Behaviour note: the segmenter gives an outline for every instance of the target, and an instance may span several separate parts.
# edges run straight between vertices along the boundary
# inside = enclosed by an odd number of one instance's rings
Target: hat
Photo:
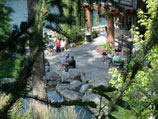
[[[70,54],[66,54],[66,57],[70,56],[68,55]]]

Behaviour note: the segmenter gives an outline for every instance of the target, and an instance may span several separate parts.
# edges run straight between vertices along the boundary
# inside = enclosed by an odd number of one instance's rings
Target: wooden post
[[[86,34],[87,32],[90,36],[91,34],[91,39],[92,37],[92,29],[91,16],[91,12],[89,8],[87,8],[85,9],[86,17]]]
[[[126,28],[127,24],[127,16],[125,16],[124,19],[124,25]]]
[[[120,27],[120,17],[118,15],[117,20],[118,30]]]
[[[108,16],[108,20],[107,29],[107,40],[113,48],[114,46],[114,24],[113,15],[111,12]]]

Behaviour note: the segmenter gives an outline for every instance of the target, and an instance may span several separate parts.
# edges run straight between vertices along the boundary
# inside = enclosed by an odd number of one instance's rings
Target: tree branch
[[[85,101],[87,102],[83,102],[79,100],[69,101],[55,102],[52,101],[48,99],[44,99],[37,97],[39,96],[26,95],[22,97],[27,98],[31,98],[41,102],[48,105],[52,106],[56,108],[60,108],[62,106],[70,106],[74,105],[83,106],[89,106],[95,108],[96,108],[96,104],[93,102],[91,101],[89,102]]]

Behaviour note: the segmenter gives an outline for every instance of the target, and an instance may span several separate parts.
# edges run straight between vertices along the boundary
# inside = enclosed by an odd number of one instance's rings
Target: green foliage
[[[105,50],[108,51],[112,51],[110,52],[114,51],[114,47],[113,49],[109,43],[107,43],[105,44],[100,45],[100,48]]]
[[[93,31],[92,34],[93,38],[97,38],[99,33],[99,31]]]
[[[99,17],[100,14],[97,10],[96,15],[95,21],[97,25],[99,25],[101,21],[100,20],[100,15]]]
[[[154,0],[146,0],[148,10],[146,14],[142,10],[138,10],[138,18],[141,19],[137,22],[141,24],[141,25],[145,27],[145,34],[140,34],[139,29],[138,27],[134,27],[133,30],[134,35],[136,36],[134,40],[134,45],[135,45],[139,46],[137,54],[132,54],[128,53],[127,62],[127,67],[126,71],[120,71],[115,68],[113,68],[109,71],[111,72],[113,76],[111,80],[110,79],[110,83],[113,87],[117,88],[117,91],[109,92],[104,91],[104,89],[100,90],[99,89],[94,91],[92,91],[108,99],[108,102],[106,99],[107,106],[109,107],[102,109],[106,115],[106,117],[107,117],[111,119],[115,118],[122,119],[145,119],[154,118],[154,119],[158,118],[158,86],[157,88],[158,83],[157,78],[158,80],[157,66],[158,68],[158,36],[157,38],[158,30],[158,2]],[[105,117],[104,115],[101,117]]]
[[[18,71],[19,66],[20,62],[19,64],[19,59],[14,58],[10,58],[10,59],[0,61],[0,69],[1,67],[0,74],[0,79],[3,78],[10,78],[15,76],[16,74],[17,69]]]
[[[8,118],[11,119],[31,119],[31,114],[29,110],[25,112],[23,105],[21,100],[18,100],[12,107],[9,111],[8,114]],[[6,104],[10,97],[10,95],[7,95],[3,93],[1,93],[0,96],[0,109]]]
[[[131,117],[131,119],[142,119],[140,118],[147,119],[153,117],[157,118],[158,110],[157,106],[158,104],[157,98],[158,96],[158,89],[156,85],[157,84],[158,84],[157,78],[158,78],[157,68],[158,64],[157,60],[158,56],[157,40],[158,29],[157,31],[158,25],[157,19],[158,15],[157,11],[158,7],[158,3],[156,1],[152,0],[146,0],[148,11],[149,12],[145,13],[141,10],[138,11],[138,16],[140,19],[138,22],[143,26],[145,27],[146,31],[144,35],[144,36],[145,40],[141,40],[143,39],[143,34],[139,34],[139,28],[137,27],[132,28],[134,29],[133,33],[135,34],[136,38],[134,41],[135,45],[139,46],[137,55],[133,55],[128,58],[128,74],[124,75],[115,70],[110,70],[114,73],[113,78],[110,82],[111,83],[121,91],[126,82],[130,79],[134,70],[131,69],[135,67],[135,70],[139,68],[140,69],[136,74],[134,79],[131,83],[130,86],[125,92],[123,99],[128,102],[132,110],[131,110],[134,117]],[[139,67],[136,67],[138,63],[139,63]],[[119,111],[115,113],[119,113],[120,109]]]
[[[71,18],[70,21],[71,19],[70,23],[65,23],[61,25],[62,34],[63,32],[66,38],[67,37],[68,44],[69,43],[75,43],[79,41],[82,41],[84,38],[84,33],[85,32],[81,31],[81,21],[83,12],[80,12],[79,8],[80,10],[79,6],[81,3],[78,4],[78,1],[76,0],[62,0],[62,1],[65,6],[63,6],[63,16],[66,18]]]
[[[1,60],[3,55],[4,57],[5,52],[4,48],[6,47],[5,44],[6,43],[8,39],[10,34],[11,25],[10,21],[12,20],[9,18],[9,16],[12,10],[8,7],[5,6],[5,4],[4,0],[1,0],[0,3],[0,20],[1,18],[0,27],[0,58]]]
[[[1,0],[0,3],[0,7],[1,5],[0,10],[0,20],[1,18],[0,27],[0,42],[5,42],[6,39],[10,37],[9,36],[11,24],[10,22],[11,20],[9,17],[10,14],[12,10],[4,5],[5,4],[4,0]]]

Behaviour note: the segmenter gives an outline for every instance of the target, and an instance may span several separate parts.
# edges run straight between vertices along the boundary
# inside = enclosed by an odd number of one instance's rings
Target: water
[[[19,26],[22,20],[23,21],[27,21],[28,16],[27,7],[27,0],[6,0],[6,5],[11,7],[14,11],[11,15],[12,21],[13,19],[12,23],[15,24]],[[93,18],[93,26],[105,25],[107,24],[107,20],[104,18],[100,18],[100,24],[98,24],[95,22],[96,12],[95,10],[92,14]],[[51,10],[52,13],[59,13],[59,11],[57,7],[53,7]]]
[[[21,21],[26,21],[28,16],[27,7],[27,0],[6,0],[6,5],[11,7],[14,11],[11,15],[12,20],[12,24],[20,25]]]
[[[74,107],[76,114],[77,112],[77,118],[75,119],[91,119],[92,113],[87,109],[83,107],[79,106],[75,106],[75,109]],[[47,92],[48,96],[48,100],[49,99],[55,102],[60,101],[61,101],[64,99],[60,96],[59,96],[55,90],[48,90]],[[29,105],[31,104],[33,100],[31,99],[22,99],[23,105],[24,105],[24,109],[22,111],[23,115],[26,111],[27,110],[31,109],[30,108]],[[66,110],[66,108],[68,107],[64,106]]]

